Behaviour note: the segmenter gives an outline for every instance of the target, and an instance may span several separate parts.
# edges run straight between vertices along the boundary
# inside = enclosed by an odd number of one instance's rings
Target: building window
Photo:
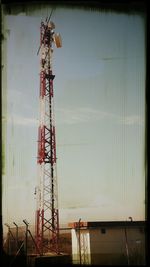
[[[106,229],[105,228],[101,228],[101,233],[104,234],[106,233]]]

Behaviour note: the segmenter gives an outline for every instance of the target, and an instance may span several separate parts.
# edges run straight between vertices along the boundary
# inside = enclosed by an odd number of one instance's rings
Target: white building
[[[140,265],[145,263],[145,221],[113,221],[111,222],[81,222],[69,223],[69,227],[71,227],[72,239],[72,260],[74,264],[95,265],[120,265],[124,264],[128,265],[133,264]]]

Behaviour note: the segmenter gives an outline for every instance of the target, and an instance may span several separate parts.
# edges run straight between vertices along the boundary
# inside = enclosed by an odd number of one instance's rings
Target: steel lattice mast
[[[54,96],[53,87],[53,81],[55,77],[52,71],[52,63],[53,43],[55,43],[56,47],[61,47],[61,39],[60,35],[54,33],[55,26],[53,22],[47,23],[41,22],[40,33],[40,123],[38,131],[38,167],[39,173],[37,191],[36,189],[37,199],[36,222],[36,243],[39,250],[42,254],[49,251],[59,253],[59,223],[58,200],[57,187],[56,164],[56,147],[55,126],[54,122],[53,101]]]

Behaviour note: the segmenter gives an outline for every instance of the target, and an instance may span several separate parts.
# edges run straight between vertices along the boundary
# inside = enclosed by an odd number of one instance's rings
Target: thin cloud
[[[57,123],[62,124],[71,124],[86,123],[91,121],[95,121],[100,120],[106,118],[112,118],[116,117],[116,115],[106,112],[89,108],[84,107],[81,107],[77,108],[60,108],[56,110],[57,114]]]
[[[8,118],[8,122],[11,123],[15,124],[13,125],[27,126],[31,126],[35,127],[33,126],[38,126],[38,120],[34,118],[25,117],[16,115],[12,115],[14,116]]]
[[[125,125],[143,125],[144,121],[145,120],[140,117],[141,116],[135,115],[130,115],[132,116],[127,116],[122,118],[120,121],[120,123],[124,124]]]
[[[56,110],[57,114],[56,119],[56,123],[59,124],[64,124],[71,125],[83,123],[94,122],[102,120],[111,120],[118,124],[127,125],[127,126],[138,125],[143,125],[144,121],[144,120],[141,116],[137,115],[123,116],[112,113],[85,107],[81,107],[79,108],[60,108]],[[38,126],[39,120],[34,118],[27,117],[21,116],[15,114],[8,117],[8,122],[16,125],[29,126]]]
[[[57,112],[57,124],[70,124],[70,125],[82,123],[93,122],[103,120],[111,120],[118,124],[127,125],[143,125],[144,120],[141,116],[137,115],[123,116],[108,112],[100,110],[84,107],[80,107],[78,108],[60,108],[56,110]]]

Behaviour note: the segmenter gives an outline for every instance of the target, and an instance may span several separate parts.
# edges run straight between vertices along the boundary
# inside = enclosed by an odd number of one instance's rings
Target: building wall
[[[138,264],[143,263],[145,257],[144,253],[145,249],[145,237],[144,232],[140,230],[142,229],[136,228],[126,228],[127,238],[127,244],[126,241],[125,234],[125,230],[124,228],[120,228],[116,227],[118,228],[103,228],[91,229],[89,230],[90,234],[90,241],[91,259],[91,263],[94,264],[109,264],[107,265],[115,264],[128,263],[128,259],[131,262],[137,261],[134,263]],[[127,257],[127,250],[128,248],[129,257]]]
[[[145,262],[145,234],[143,229],[139,227],[127,227],[125,236],[125,228],[116,226],[118,227],[107,227],[103,228],[99,227],[95,228],[80,229],[80,233],[78,229],[72,229],[72,260],[74,264],[78,264],[107,265],[128,265],[128,263],[135,265],[143,265]],[[127,251],[130,255],[128,257]]]
[[[80,229],[80,231],[78,230],[73,229],[71,230],[72,236],[72,262],[75,264],[91,264],[91,260],[90,245],[90,237],[89,230],[84,230]]]

